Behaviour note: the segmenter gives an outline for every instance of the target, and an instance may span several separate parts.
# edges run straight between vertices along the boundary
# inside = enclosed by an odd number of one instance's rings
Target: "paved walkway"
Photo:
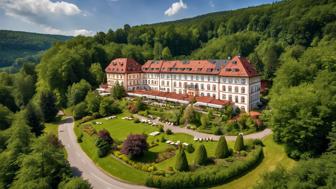
[[[58,135],[60,140],[65,147],[68,157],[67,157],[73,171],[76,176],[80,176],[83,178],[88,180],[94,189],[132,189],[137,188],[141,189],[146,188],[145,186],[135,185],[130,184],[122,182],[115,178],[107,174],[102,170],[96,166],[92,160],[88,157],[77,142],[77,138],[74,132],[74,122],[72,117],[68,117],[64,120],[63,120],[58,129]]]
[[[174,126],[161,122],[156,119],[154,120],[137,114],[133,115],[133,116],[139,119],[144,119],[151,120],[153,123],[163,125],[165,130],[169,129],[173,131],[173,133],[183,133],[191,135],[195,137],[196,138],[212,138],[215,140],[219,140],[219,137],[221,136],[210,134],[202,133],[194,130],[188,129],[184,127],[182,128],[178,126]],[[246,135],[244,135],[244,139],[261,139],[271,134],[272,133],[271,129],[270,129],[267,128],[262,131],[259,132]],[[235,141],[236,137],[237,136],[225,136],[227,141]]]

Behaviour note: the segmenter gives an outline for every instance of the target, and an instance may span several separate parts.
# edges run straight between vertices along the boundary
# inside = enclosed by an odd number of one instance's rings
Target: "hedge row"
[[[220,165],[211,167],[207,169],[204,169],[193,172],[178,172],[169,176],[152,175],[148,177],[146,181],[146,185],[150,187],[163,188],[187,188],[204,187],[216,185],[224,183],[235,177],[240,175],[252,168],[262,160],[263,156],[263,150],[261,146],[257,146],[256,149],[249,154],[244,161],[237,161],[233,163],[228,167],[224,165]]]

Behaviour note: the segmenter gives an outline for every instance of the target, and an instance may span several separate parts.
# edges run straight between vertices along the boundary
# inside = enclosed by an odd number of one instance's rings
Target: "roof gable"
[[[141,72],[141,64],[140,64],[133,59],[129,58],[119,58],[112,60],[110,64],[106,67],[105,71],[108,73],[128,73]]]
[[[220,74],[220,76],[230,76],[249,77],[253,77],[258,75],[257,71],[255,70],[253,66],[246,58],[239,56],[235,56],[234,58],[229,61],[221,71]]]

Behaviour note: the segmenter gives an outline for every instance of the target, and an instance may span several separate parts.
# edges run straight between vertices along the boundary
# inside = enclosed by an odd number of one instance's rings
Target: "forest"
[[[43,51],[49,48],[56,42],[60,41],[64,41],[69,39],[72,37],[66,36],[56,35],[42,34],[23,32],[16,31],[0,30],[0,69],[14,72],[24,63],[29,62],[38,63]]]
[[[332,0],[285,0],[276,3],[243,9],[215,13],[178,21],[130,27],[127,23],[123,28],[99,32],[93,37],[78,36],[63,42],[57,42],[43,54],[38,65],[32,64],[24,64],[19,72],[14,74],[0,73],[0,161],[7,162],[0,165],[0,188],[13,188],[28,180],[31,187],[43,184],[57,188],[75,179],[68,175],[67,170],[59,170],[65,176],[61,178],[43,174],[31,175],[26,171],[31,165],[38,171],[42,167],[26,163],[32,158],[36,158],[38,153],[47,149],[40,146],[47,142],[56,156],[63,153],[51,138],[39,136],[44,123],[54,119],[56,110],[76,105],[83,101],[90,90],[94,90],[100,84],[106,81],[103,70],[112,59],[119,57],[130,57],[142,63],[149,59],[226,59],[238,54],[246,56],[257,69],[262,78],[272,83],[270,91],[263,97],[268,104],[262,116],[268,127],[272,128],[275,141],[284,145],[288,156],[301,162],[290,173],[279,167],[273,172],[264,175],[265,183],[259,183],[256,188],[316,188],[320,187],[333,188],[335,184],[336,173],[330,170],[335,170],[336,146],[336,2]],[[55,167],[67,164],[60,160]],[[321,165],[329,167],[324,171],[320,169]],[[41,157],[38,161],[43,162],[49,160]],[[276,182],[280,175],[284,179]]]

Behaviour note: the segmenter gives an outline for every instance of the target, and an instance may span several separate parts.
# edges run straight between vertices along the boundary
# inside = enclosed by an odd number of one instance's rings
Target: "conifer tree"
[[[204,145],[202,143],[197,150],[196,152],[196,156],[194,162],[195,165],[204,165],[208,162],[208,158],[206,149]]]
[[[175,169],[178,171],[188,171],[189,169],[189,167],[185,152],[184,151],[181,147],[178,153],[177,152],[176,158]]]
[[[244,149],[244,145],[243,134],[240,133],[237,137],[235,143],[235,147],[234,147],[237,152],[238,150],[238,152]]]
[[[230,155],[226,139],[225,140],[225,136],[221,136],[218,142],[215,153],[215,157],[218,158],[225,158],[229,156]]]

